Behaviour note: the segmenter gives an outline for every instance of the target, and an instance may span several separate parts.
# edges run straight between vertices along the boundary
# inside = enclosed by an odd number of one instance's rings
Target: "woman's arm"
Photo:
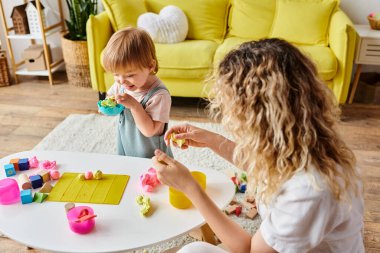
[[[258,235],[256,235],[252,238],[250,234],[243,229],[220,210],[194,179],[186,167],[175,160],[167,156],[162,152],[157,150],[153,159],[154,166],[157,170],[158,177],[161,182],[180,190],[183,191],[193,204],[200,212],[220,240],[228,247],[231,252],[240,252],[244,253],[251,252],[276,252],[265,243],[265,241]],[[255,247],[253,247],[253,241]]]
[[[211,149],[217,154],[233,164],[232,158],[234,149],[236,144],[232,141],[219,134],[200,128],[194,126],[189,124],[184,124],[171,127],[165,134],[165,141],[167,145],[170,145],[170,137],[172,133],[176,133],[175,134],[176,139],[185,139],[185,143],[181,147],[182,149],[186,149],[191,146],[194,147],[206,147]],[[173,145],[177,146],[175,142]]]

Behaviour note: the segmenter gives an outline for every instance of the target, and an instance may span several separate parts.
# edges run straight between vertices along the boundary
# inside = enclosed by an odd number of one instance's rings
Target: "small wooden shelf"
[[[47,41],[47,37],[55,33],[60,32],[65,30],[65,25],[63,13],[61,0],[57,0],[59,9],[60,19],[58,23],[52,25],[47,27],[43,25],[43,21],[40,14],[42,9],[41,4],[41,0],[36,0],[36,5],[39,16],[38,15],[39,24],[41,28],[41,34],[14,34],[14,27],[8,27],[6,20],[6,17],[3,6],[3,2],[4,1],[0,0],[0,11],[2,22],[4,32],[5,31],[7,47],[8,47],[10,58],[12,66],[13,75],[16,83],[18,82],[18,76],[26,75],[39,76],[48,76],[50,85],[53,85],[53,78],[52,74],[60,68],[64,64],[63,59],[53,62],[51,61],[50,52]],[[39,71],[29,71],[22,65],[24,65],[23,61],[18,63],[15,62],[14,52],[12,46],[11,40],[30,40],[31,44],[35,44],[35,40],[41,40],[43,45],[45,58],[45,62],[47,63],[47,70]],[[24,0],[24,4],[28,2],[28,0]]]
[[[25,75],[42,76],[49,76],[49,72],[48,70],[38,71],[28,71],[26,68],[20,67],[16,70],[16,74],[19,75]],[[50,68],[50,71],[53,73],[57,71],[60,67],[64,65],[63,59],[62,59],[57,62],[56,62],[55,66]]]
[[[25,40],[31,39],[42,40],[43,38],[41,34],[9,34],[8,33],[7,38],[12,39],[27,39]],[[47,32],[45,32],[45,36],[47,37],[55,33],[60,32],[63,30],[59,27],[57,27]]]

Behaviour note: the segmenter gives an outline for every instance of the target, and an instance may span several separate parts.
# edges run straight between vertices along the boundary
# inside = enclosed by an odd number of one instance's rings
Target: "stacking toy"
[[[6,205],[15,203],[19,201],[20,201],[20,193],[17,181],[13,179],[9,178],[4,179],[0,180],[0,204],[2,205]]]
[[[81,234],[86,234],[90,232],[91,232],[95,225],[95,218],[96,216],[92,208],[87,206],[77,206],[79,207],[74,207],[68,210],[67,215],[68,220],[70,228],[73,232]]]

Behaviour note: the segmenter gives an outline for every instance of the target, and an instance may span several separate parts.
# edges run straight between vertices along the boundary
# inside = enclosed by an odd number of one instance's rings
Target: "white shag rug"
[[[34,150],[46,150],[84,152],[111,154],[116,154],[116,139],[117,117],[112,117],[95,114],[87,114],[85,115],[75,114],[70,115],[54,129],[38,144],[34,148]],[[232,175],[238,169],[206,148],[190,148],[187,150],[181,150],[177,148],[172,148],[174,157],[183,164],[190,164],[201,167],[211,168],[220,171]],[[162,252],[170,248],[181,246],[196,240],[187,235],[146,249],[145,248],[144,252]],[[246,230],[252,234],[257,230],[261,222],[259,216],[252,220],[245,218],[243,214],[239,217],[232,215],[230,217],[242,226]],[[187,123],[216,132],[228,137],[221,125],[212,123],[188,122]],[[186,122],[184,121],[173,121],[169,121],[169,127],[175,125]],[[239,193],[236,195],[237,201],[243,199],[244,195]],[[142,250],[135,252],[143,252]]]

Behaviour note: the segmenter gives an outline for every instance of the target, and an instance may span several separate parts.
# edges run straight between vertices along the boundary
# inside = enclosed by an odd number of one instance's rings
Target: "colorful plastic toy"
[[[29,159],[29,162],[30,168],[38,168],[39,166],[39,162],[36,156],[33,156],[33,157]]]
[[[51,180],[58,180],[60,177],[60,172],[57,170],[51,170],[50,172],[50,176]]]
[[[11,159],[9,163],[14,165],[15,170],[18,171],[19,169],[18,165],[19,159],[20,158],[13,158],[15,159]]]
[[[33,189],[39,188],[41,187],[43,183],[42,178],[40,175],[33,175],[29,177]]]
[[[50,161],[46,160],[40,163],[39,164],[39,168],[42,169],[48,170],[52,170],[56,169],[56,161]]]
[[[177,134],[173,132],[170,136],[170,138],[172,141],[173,142],[174,142],[180,147],[185,143],[185,139],[178,139],[174,136]]]
[[[110,116],[115,116],[121,113],[125,108],[123,105],[119,104],[118,105],[113,97],[111,97],[104,100],[101,100],[97,103],[99,111],[103,114]]]
[[[19,170],[22,171],[29,170],[29,160],[26,158],[22,158],[24,159],[19,159],[18,164]]]
[[[31,189],[32,187],[32,185],[27,175],[25,174],[20,174],[18,178],[19,183],[20,187],[24,190]]]
[[[21,198],[22,204],[28,204],[33,202],[33,194],[31,189],[26,189],[28,190],[22,190],[20,194],[21,196]]]
[[[79,207],[74,207],[69,209],[66,214],[67,216],[70,228],[73,232],[81,234],[86,234],[90,232],[91,232],[95,225],[95,218],[96,216],[92,208],[87,206],[77,206]]]
[[[43,183],[50,181],[50,172],[46,170],[42,169],[38,171],[38,175],[40,175],[42,177]]]
[[[5,164],[4,167],[6,176],[8,177],[16,175],[16,171],[13,164]]]
[[[20,193],[18,185],[16,180],[10,178],[7,178],[0,180],[0,204],[2,205],[6,205],[16,203],[16,202],[20,201]]]
[[[33,202],[42,203],[48,196],[48,194],[47,193],[37,192],[35,194],[34,193]]]

